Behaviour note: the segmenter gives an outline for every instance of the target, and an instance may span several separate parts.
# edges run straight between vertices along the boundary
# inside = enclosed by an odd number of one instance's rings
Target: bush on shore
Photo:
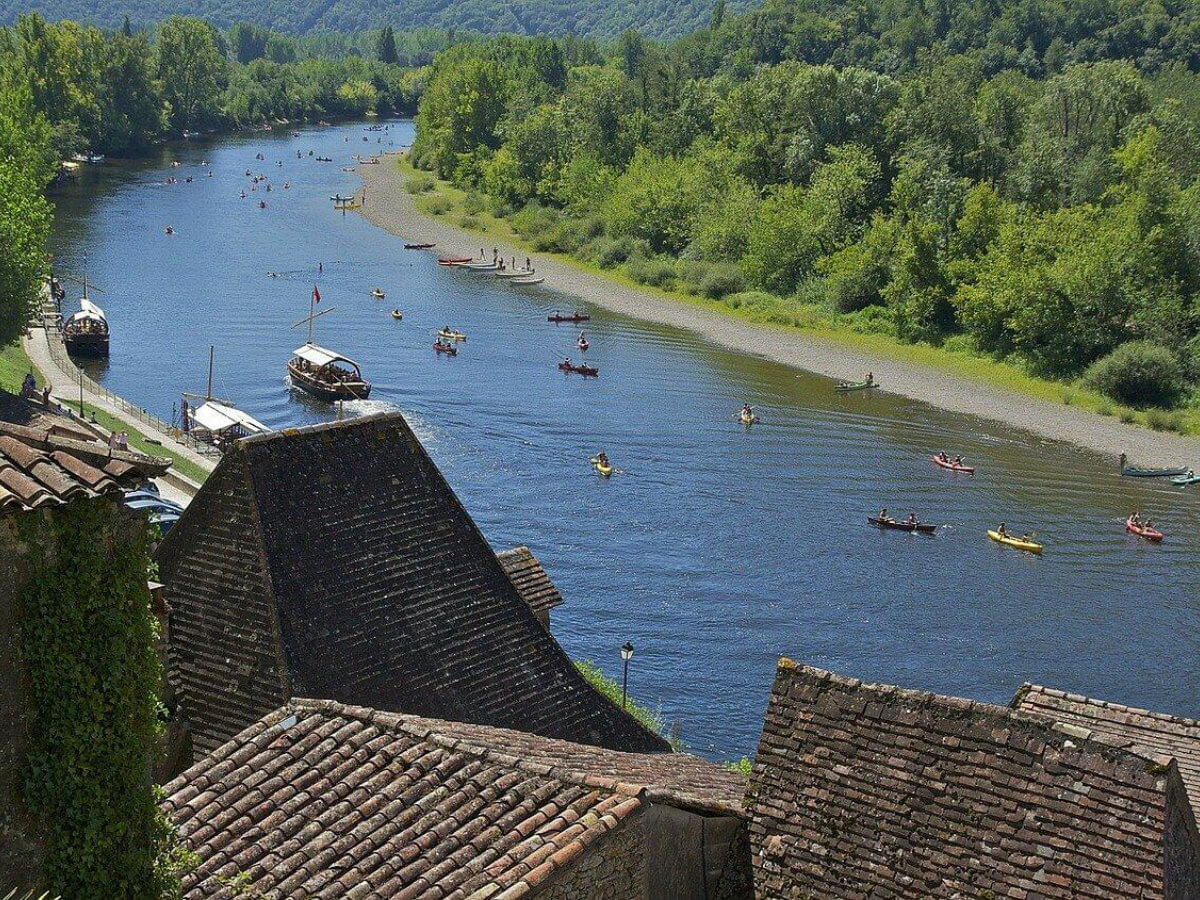
[[[1085,373],[1084,380],[1089,387],[1119,402],[1136,408],[1157,407],[1169,408],[1177,404],[1185,389],[1182,368],[1174,355],[1167,348],[1144,341],[1133,341],[1120,346],[1111,353],[1092,364]]]

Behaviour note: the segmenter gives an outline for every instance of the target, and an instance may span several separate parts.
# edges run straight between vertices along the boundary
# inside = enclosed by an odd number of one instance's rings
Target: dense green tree
[[[394,31],[391,25],[387,25],[380,32],[377,50],[377,57],[381,62],[391,65],[397,64],[399,60]]]
[[[218,110],[217,101],[226,76],[225,62],[218,47],[215,30],[207,23],[196,19],[173,17],[160,26],[157,37],[158,76],[163,85],[166,99],[170,105],[169,119],[172,130],[178,132],[208,124],[215,118]]]
[[[46,272],[46,241],[48,237],[51,213],[49,204],[41,194],[42,185],[32,168],[9,156],[0,156],[0,246],[5,249],[0,255],[0,346],[7,346],[21,333],[36,307]]]

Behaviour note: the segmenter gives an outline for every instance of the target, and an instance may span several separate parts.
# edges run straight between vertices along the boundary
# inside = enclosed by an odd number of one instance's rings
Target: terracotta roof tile
[[[496,554],[506,574],[518,593],[531,609],[538,613],[547,612],[563,603],[563,598],[537,559],[528,547],[522,546]]]
[[[296,700],[262,718],[166,786],[165,810],[181,826],[184,842],[199,856],[199,867],[185,880],[186,897],[228,896],[227,881],[242,872],[263,896],[433,897],[528,893],[580,859],[594,843],[640,814],[649,799],[726,810],[737,808],[745,782],[717,765],[684,755],[624,753],[478,725],[465,725],[346,706],[328,701]]]
[[[49,428],[37,428],[0,420],[0,510],[30,510],[45,506],[58,505],[78,499],[101,496],[120,496],[122,491],[166,470],[170,461],[134,453],[109,449],[103,442],[80,440]]]
[[[770,897],[955,896],[1070,897],[1200,897],[1200,855],[1194,817],[1174,760],[1130,753],[1105,736],[1062,727],[1010,708],[863,682],[780,660],[747,798],[757,894]]]
[[[392,413],[244,439],[225,457],[158,550],[161,578],[171,613],[170,676],[198,747],[211,750],[293,694],[305,694],[394,711],[529,730],[542,735],[634,751],[668,751],[669,746],[589,686],[518,593],[495,554],[401,416]]]
[[[1059,723],[1076,726],[1087,736],[1104,736],[1132,751],[1144,755],[1156,754],[1173,757],[1177,763],[1194,809],[1200,809],[1200,721],[1123,705],[1027,683],[1018,690],[1011,705],[1016,709]]]

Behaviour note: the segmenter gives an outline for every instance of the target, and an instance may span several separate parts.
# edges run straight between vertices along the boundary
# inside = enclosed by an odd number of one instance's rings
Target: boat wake
[[[362,417],[387,412],[397,412],[401,411],[400,407],[390,401],[382,400],[357,400],[345,401],[343,405],[344,412],[347,416]]]

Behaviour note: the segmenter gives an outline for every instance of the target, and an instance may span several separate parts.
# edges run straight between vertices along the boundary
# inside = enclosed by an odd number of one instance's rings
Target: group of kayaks
[[[918,521],[914,513],[903,519],[889,517],[885,508],[878,516],[868,516],[868,523],[881,529],[902,531],[931,536],[935,534],[938,526]],[[1143,477],[1170,477],[1174,484],[1185,485],[1200,482],[1200,478],[1193,470],[1169,468],[1157,469],[1132,468],[1127,465],[1126,456],[1121,454],[1121,475]],[[1017,535],[1008,532],[1005,525],[1001,524],[998,528],[986,531],[988,538],[998,544],[1041,556],[1045,546],[1035,540],[1036,533]],[[1136,513],[1125,520],[1125,532],[1152,543],[1161,543],[1166,536],[1163,532]],[[977,468],[965,464],[961,456],[952,459],[943,451],[931,456],[932,461],[940,468],[967,475],[974,475]]]

